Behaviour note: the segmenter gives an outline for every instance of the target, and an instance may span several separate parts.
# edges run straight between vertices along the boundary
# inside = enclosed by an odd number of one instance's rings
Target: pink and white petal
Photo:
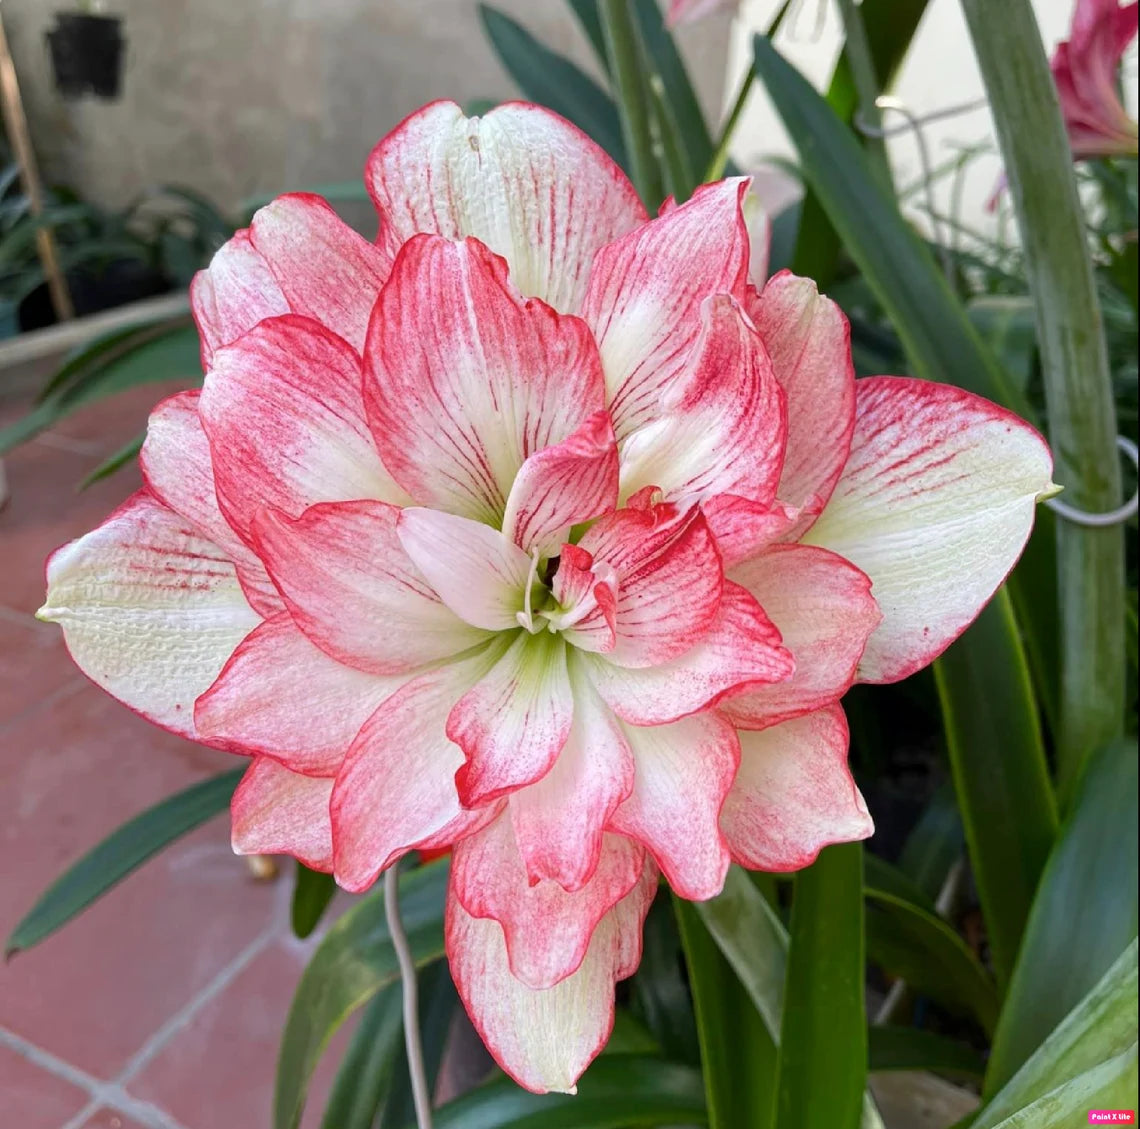
[[[698,188],[691,199],[601,249],[595,258],[582,313],[599,344],[611,413],[619,442],[660,415],[660,394],[683,373],[702,330],[700,308],[707,296],[724,292],[742,302],[748,273],[749,237],[741,206],[749,184],[746,178],[736,178]]]
[[[552,580],[552,591],[557,609],[544,609],[538,614],[578,649],[590,652],[611,652],[616,644],[616,572],[604,562],[596,565],[591,554],[576,545],[564,543],[560,550],[558,567]]]
[[[731,494],[721,494],[701,502],[702,511],[714,536],[726,569],[761,552],[766,548],[787,536],[800,520],[803,510],[787,506],[777,500],[769,505]],[[823,508],[821,503],[816,507],[816,513]]]
[[[497,812],[494,804],[478,813],[461,808],[453,777],[464,762],[461,750],[446,737],[445,726],[450,709],[493,665],[496,651],[482,653],[419,675],[382,703],[365,723],[348,752],[334,785],[331,804],[335,849],[335,872],[339,885],[355,893],[370,887],[380,872],[406,852],[422,846],[440,847],[470,832]]]
[[[261,620],[243,596],[232,562],[188,522],[141,489],[93,531],[55,551],[47,562],[47,596],[37,618],[60,624],[72,659],[91,680],[143,717],[178,734],[197,739],[192,716],[194,700],[212,684],[237,646]]]
[[[452,889],[449,893],[445,922],[446,947],[452,976],[473,1024],[497,1062],[518,1084],[534,1092],[575,1092],[578,1077],[607,1042],[613,1023],[615,982],[632,975],[640,961],[643,922],[656,892],[656,870],[648,860],[638,884],[598,923],[585,956],[577,971],[551,988],[531,990],[511,973],[503,930],[495,920],[475,918],[467,913]]]
[[[633,792],[616,810],[610,822],[611,829],[641,842],[651,853],[675,892],[688,900],[705,900],[719,894],[731,859],[717,820],[737,770],[741,749],[734,727],[716,711],[707,711],[667,725],[649,727],[623,726],[635,761],[635,782]]]
[[[596,563],[606,564],[616,572],[618,591],[615,612],[616,647],[606,655],[608,661],[628,667],[648,667],[671,661],[698,643],[717,615],[723,584],[722,568],[713,536],[697,506],[683,511],[669,504],[658,504],[645,509],[629,508],[601,518],[583,536],[578,547],[592,555]]]
[[[368,241],[345,223],[322,197],[308,193],[291,193],[279,197],[253,215],[249,231],[251,242],[268,264],[293,313],[314,319],[353,346],[358,352],[362,351],[373,304],[392,266],[391,250]]]
[[[556,635],[544,631],[534,636],[522,630],[490,670],[457,702],[447,718],[446,735],[462,749],[467,762],[457,771],[455,781],[462,805],[475,808],[544,777],[565,745],[572,723],[574,700],[568,674],[565,642]]]
[[[234,852],[241,855],[264,854],[285,854],[293,856],[309,868],[325,872],[332,872],[333,847],[329,806],[333,783],[332,777],[315,777],[293,772],[269,757],[256,757],[238,785],[231,802],[232,844]]]
[[[618,805],[631,793],[634,781],[634,763],[622,727],[588,680],[571,664],[571,679],[574,696],[574,717],[567,741],[551,769],[538,781],[511,794],[509,803],[510,815],[523,866],[531,884],[547,879],[572,892],[578,890],[591,878],[598,865],[604,828]]]
[[[406,681],[407,677],[379,677],[346,667],[319,650],[297,627],[286,611],[254,629],[239,645],[212,686],[196,700],[193,719],[199,736],[239,751],[271,757],[291,769],[313,775],[334,776],[362,726],[377,707]]]
[[[503,533],[527,552],[538,551],[542,557],[554,556],[573,525],[590,520],[616,507],[619,471],[618,452],[609,413],[602,411],[591,415],[567,440],[533,454],[523,463],[510,490],[503,520]]]
[[[216,544],[234,564],[240,583],[251,606],[267,619],[283,609],[281,599],[259,558],[246,546],[224,519],[217,501],[209,444],[198,414],[199,391],[195,390],[176,394],[158,404],[149,415],[146,438],[139,455],[140,467],[146,486],[162,503],[194,525],[199,533]]]
[[[524,611],[527,591],[532,581],[532,559],[498,530],[480,522],[430,509],[407,507],[400,512],[395,530],[404,551],[443,603],[468,624],[488,630],[509,630],[519,626],[518,615]]]
[[[597,250],[648,219],[630,181],[595,142],[565,120],[542,107],[520,103],[503,104],[481,117],[466,118],[457,104],[440,100],[411,115],[375,148],[366,166],[366,181],[386,229],[401,243],[419,232],[437,234],[454,241],[472,235],[508,261],[513,282],[523,294],[539,298],[561,312],[579,312],[590,267]]]
[[[746,196],[742,206],[749,235],[749,281],[754,289],[762,289],[769,276],[769,264],[772,229],[770,215],[761,198],[753,185]],[[752,298],[750,293],[745,302],[745,308],[750,311],[752,307]]]
[[[786,434],[784,394],[775,378],[764,344],[734,298],[727,294],[715,294],[700,304],[701,333],[692,349],[689,364],[660,395],[661,416],[629,435],[622,449],[621,495],[626,498],[651,485],[659,488],[668,501],[697,501],[723,494],[737,495],[766,506],[774,500],[784,457]]]
[[[406,672],[458,653],[488,639],[486,633],[470,626],[443,604],[406,553],[396,532],[401,510],[381,501],[322,503],[308,508],[295,520],[271,509],[262,510],[253,523],[254,542],[298,626],[318,647],[337,661],[360,670],[382,675]]]
[[[551,880],[530,881],[517,846],[510,815],[504,811],[493,823],[455,845],[451,872],[452,890],[466,911],[474,917],[495,919],[503,928],[511,973],[530,989],[548,989],[573,974],[581,964],[598,923],[636,885],[644,868],[645,850],[620,835],[606,835],[600,851],[600,861],[589,882],[572,894]]]
[[[514,477],[530,455],[568,439],[594,413],[604,409],[604,384],[596,346],[582,320],[560,314],[536,299],[524,300],[507,276],[507,263],[473,238],[457,244],[437,236],[420,235],[403,246],[375,309],[365,352],[365,395],[372,431],[386,466],[417,503],[499,525]]]
[[[583,662],[605,703],[624,721],[637,726],[651,726],[675,721],[709,707],[737,687],[761,685],[768,689],[791,676],[795,666],[790,653],[781,643],[781,635],[752,595],[738,585],[726,582],[717,617],[699,643],[679,657],[661,665],[647,668],[622,668],[608,662],[605,656],[583,656]]]
[[[666,26],[672,28],[691,23],[723,11],[735,11],[741,0],[671,0],[666,15]]]
[[[200,337],[203,368],[208,368],[216,349],[231,343],[264,319],[290,313],[288,302],[266,261],[253,246],[248,229],[240,230],[215,253],[208,267],[195,275],[190,287],[191,306]]]
[[[248,543],[251,520],[262,506],[274,506],[294,518],[316,502],[369,498],[402,504],[408,500],[387,475],[364,421],[359,358],[348,344],[314,321],[292,315],[262,322],[235,343],[217,351],[200,396],[199,413],[210,444],[218,501],[227,520]]]
[[[721,814],[721,826],[734,859],[750,869],[781,872],[800,869],[813,862],[821,849],[830,844],[862,840],[873,834],[873,822],[847,767],[848,729],[842,709],[836,705],[757,732],[741,732],[741,765]]]
[[[804,541],[826,547],[851,561],[868,575],[884,619],[869,640],[857,673],[860,680],[879,683],[900,680],[930,663],[971,623],[1014,566],[1031,531],[1037,500],[1056,492],[1051,482],[1052,458],[1044,438],[1024,421],[992,403],[954,387],[906,378],[878,377],[858,381],[856,426],[849,460],[829,503]]]
[[[774,621],[795,661],[795,672],[789,679],[766,686],[749,687],[724,699],[719,707],[739,727],[759,730],[835,703],[852,686],[867,640],[883,618],[871,593],[871,580],[850,562],[824,549],[802,545],[779,545],[731,571],[732,579],[746,588]]]
[[[787,409],[787,448],[777,494],[789,506],[805,509],[801,532],[829,498],[849,454],[855,417],[855,380],[850,348],[850,329],[847,319],[835,303],[819,294],[814,282],[782,271],[768,281],[749,311],[768,351],[775,376],[785,392]]]

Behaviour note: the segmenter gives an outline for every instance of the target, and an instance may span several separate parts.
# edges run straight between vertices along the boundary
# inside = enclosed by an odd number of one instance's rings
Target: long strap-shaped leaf
[[[155,854],[226,808],[242,774],[242,769],[226,773],[194,785],[153,806],[120,827],[72,866],[43,894],[30,911],[15,927],[5,946],[6,957],[32,947],[59,929]]]
[[[399,967],[386,922],[382,890],[374,890],[344,914],[328,931],[302,975],[286,1023],[278,1059],[274,1109],[274,1129],[293,1129],[299,1122],[310,1077],[328,1040],[351,1012],[399,977]],[[400,881],[400,907],[404,925],[416,963],[420,966],[440,957],[444,952],[443,911],[448,869],[445,859],[407,873]]]
[[[1053,81],[1030,0],[1003,0],[999,19],[988,0],[962,0],[989,99],[1019,223],[1026,272],[1035,301],[1037,329],[1057,480],[1066,487],[1069,503],[1092,513],[1112,509],[1120,503],[1121,482],[1114,401],[1098,300],[1069,146]],[[1062,788],[1074,782],[1086,757],[1122,732],[1125,700],[1123,528],[1089,529],[1062,521],[1057,525],[1062,654],[1059,772]]]

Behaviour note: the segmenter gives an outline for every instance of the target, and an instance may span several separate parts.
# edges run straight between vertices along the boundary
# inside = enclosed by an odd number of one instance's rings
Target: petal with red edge
[[[950,386],[906,378],[878,377],[857,382],[857,420],[849,461],[827,507],[804,541],[830,548],[868,574],[884,619],[869,640],[857,674],[862,681],[889,682],[903,678],[930,663],[971,623],[1013,567],[1031,531],[1037,500],[1056,492],[1051,483],[1052,457],[1044,439],[1020,418],[979,397]]]
[[[219,505],[233,528],[248,541],[251,520],[262,506],[275,506],[294,518],[315,502],[368,498],[401,504],[407,500],[388,476],[372,441],[364,419],[359,358],[345,342],[311,320],[291,315],[262,322],[237,342],[217,351],[200,396],[199,413],[210,444]]]
[[[786,436],[784,394],[777,383],[762,340],[731,296],[717,293],[700,306],[702,328],[688,366],[660,396],[661,415],[630,435],[623,446],[621,484],[623,498],[651,485],[658,487],[669,501],[695,501],[721,494],[739,495],[766,506],[774,499],[783,461]]]
[[[215,253],[208,267],[195,275],[190,287],[191,305],[200,336],[203,367],[208,367],[216,350],[233,342],[262,320],[290,313],[290,307],[274,275],[263,257],[253,246],[248,229],[239,231]]]
[[[590,520],[615,507],[617,502],[619,467],[617,446],[608,412],[602,411],[592,415],[565,441],[531,455],[520,468],[508,496],[503,523],[503,533],[528,553],[537,550],[544,558],[554,555],[573,525]]]
[[[635,886],[644,868],[645,851],[626,837],[611,834],[604,837],[597,869],[588,883],[572,894],[550,879],[531,884],[518,849],[509,815],[504,812],[491,824],[454,846],[451,877],[453,893],[472,917],[495,919],[503,928],[511,973],[530,989],[548,989],[571,975],[581,964],[594,931],[603,916]]]
[[[183,736],[194,737],[193,701],[212,684],[237,645],[261,621],[243,596],[233,565],[217,546],[201,537],[192,525],[142,490],[136,493],[95,530],[57,550],[47,561],[47,598],[37,617],[60,624],[72,659],[95,683],[147,719]]]
[[[724,292],[742,301],[748,273],[749,237],[741,206],[749,182],[745,178],[736,178],[698,188],[690,200],[603,248],[595,259],[582,312],[600,347],[611,413],[619,441],[660,414],[660,394],[683,373],[702,329],[700,309],[707,296]]]
[[[195,390],[177,394],[161,402],[151,412],[139,460],[143,478],[151,492],[169,508],[193,524],[202,535],[216,544],[234,564],[244,592],[251,605],[263,616],[271,617],[283,608],[280,597],[260,560],[241,540],[225,520],[218,506],[209,445],[198,414],[199,393]]]
[[[807,510],[797,528],[804,530],[830,496],[849,453],[855,417],[855,380],[850,348],[850,329],[846,318],[835,303],[819,294],[814,282],[783,271],[770,279],[749,311],[767,349],[775,375],[785,393],[787,409],[787,448],[777,493],[782,503]]]
[[[411,670],[458,653],[486,640],[486,633],[467,624],[442,603],[404,550],[396,531],[401,510],[384,502],[359,501],[317,504],[294,520],[268,508],[260,513],[253,523],[254,543],[299,627],[318,647],[338,661],[372,674],[392,674]]]
[[[790,653],[781,643],[780,633],[751,594],[736,584],[726,583],[716,619],[698,644],[679,657],[661,665],[647,668],[623,668],[610,664],[605,656],[583,657],[595,686],[611,709],[625,721],[635,725],[650,726],[674,721],[708,707],[728,692],[743,685],[778,684],[791,676],[795,666]]]
[[[606,655],[608,661],[631,667],[648,667],[667,662],[695,646],[716,617],[723,584],[722,567],[713,537],[697,506],[683,512],[668,503],[644,509],[625,509],[599,519],[582,538],[578,547],[615,571],[618,587],[615,615],[616,647]]]
[[[873,823],[847,767],[848,731],[842,708],[834,706],[761,731],[741,733],[741,765],[721,814],[721,826],[734,858],[747,868],[771,871],[792,871],[809,865],[825,845],[866,839],[874,832]]]
[[[495,649],[436,669],[413,679],[380,705],[360,730],[338,774],[333,791],[331,807],[335,847],[335,872],[339,885],[356,893],[370,886],[381,871],[410,849],[443,846],[471,831],[496,812],[494,804],[480,813],[462,809],[453,777],[464,761],[460,749],[446,737],[446,718],[454,703],[490,668],[499,650]]]
[[[618,804],[630,794],[634,780],[634,763],[622,727],[589,682],[571,665],[571,676],[574,699],[574,716],[568,739],[552,768],[538,782],[512,793],[508,805],[521,859],[530,882],[550,879],[569,891],[580,889],[591,877],[598,863],[604,828]]]
[[[430,104],[408,118],[377,146],[366,165],[366,181],[386,228],[402,243],[417,232],[436,233],[454,241],[473,235],[509,262],[512,281],[525,295],[537,297],[563,312],[578,312],[593,256],[603,246],[646,220],[646,214],[629,180],[595,142],[563,119],[542,107],[518,103],[503,104],[480,118],[466,118],[456,103],[441,101]]]
[[[331,873],[333,852],[329,806],[333,783],[332,778],[308,776],[292,772],[270,757],[257,757],[238,785],[231,802],[232,844],[234,852],[241,855],[264,854],[289,854],[312,869]]]
[[[820,548],[800,545],[779,545],[731,571],[732,579],[749,590],[776,624],[795,661],[795,672],[789,680],[734,693],[719,704],[738,727],[760,729],[816,710],[837,701],[851,686],[867,640],[882,619],[867,576],[845,559]]]
[[[539,615],[578,649],[593,652],[611,653],[616,644],[616,603],[617,579],[615,570],[604,562],[595,565],[592,555],[574,544],[562,544],[557,570],[552,580],[552,591],[556,604],[556,608],[540,610]]]
[[[519,1084],[534,1092],[574,1092],[577,1078],[606,1043],[613,1025],[615,984],[635,971],[640,960],[643,923],[656,890],[656,869],[647,862],[640,881],[597,925],[584,958],[576,972],[551,988],[536,991],[527,987],[510,972],[503,929],[495,920],[474,918],[464,910],[453,890],[449,893],[445,922],[446,945],[452,976],[472,1022],[499,1065]]]
[[[499,526],[514,477],[530,455],[568,439],[592,414],[604,409],[604,385],[596,347],[583,321],[560,314],[536,299],[524,300],[507,277],[506,263],[474,239],[455,244],[440,237],[420,235],[403,246],[376,306],[365,351],[365,395],[372,431],[386,466],[416,502]]]
[[[739,763],[740,747],[735,728],[714,710],[666,725],[650,727],[625,726],[625,733],[635,760],[635,782],[632,794],[618,807],[610,823],[612,829],[638,840],[649,850],[677,895],[692,900],[705,900],[720,893],[730,860],[717,820]]]
[[[565,641],[548,631],[535,635],[520,630],[507,650],[484,676],[455,704],[447,719],[446,735],[462,749],[467,760],[455,776],[461,802],[468,808],[480,805],[537,780],[546,774],[566,743],[575,707],[567,668]]]
[[[476,521],[428,509],[409,507],[400,512],[395,530],[405,552],[445,605],[468,624],[488,630],[508,630],[519,626],[518,615],[524,611],[527,591],[532,579],[532,559],[498,530]]]
[[[770,504],[759,503],[733,494],[720,494],[701,503],[702,511],[715,537],[725,568],[747,559],[787,536],[796,526],[803,511],[785,505],[777,500]],[[814,507],[813,514],[823,507],[821,503]]]
[[[341,220],[333,208],[322,197],[307,193],[290,193],[277,198],[254,214],[249,231],[252,244],[266,261],[293,313],[314,319],[360,351],[363,347],[372,307],[391,268],[391,252],[368,241]]]
[[[376,708],[408,679],[396,677],[380,678],[342,665],[314,646],[294,623],[288,613],[284,612],[260,625],[241,642],[212,686],[196,700],[193,719],[199,735],[243,752],[268,755],[296,771],[333,777],[362,726]]]

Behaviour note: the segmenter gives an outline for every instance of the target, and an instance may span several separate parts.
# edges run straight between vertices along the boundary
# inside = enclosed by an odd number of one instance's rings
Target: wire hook
[[[1058,498],[1046,499],[1045,504],[1059,516],[1075,524],[1092,528],[1104,528],[1124,523],[1136,515],[1140,506],[1140,492],[1134,491],[1131,498],[1124,504],[1112,510],[1101,513],[1089,513],[1067,504]],[[1137,445],[1125,436],[1117,436],[1117,446],[1131,461],[1135,470],[1140,474]]]

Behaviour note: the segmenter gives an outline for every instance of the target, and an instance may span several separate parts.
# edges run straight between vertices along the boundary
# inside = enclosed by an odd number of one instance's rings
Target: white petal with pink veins
[[[1024,421],[992,403],[954,387],[906,378],[878,377],[857,382],[857,419],[851,454],[828,505],[805,538],[848,559],[867,574],[884,619],[869,640],[859,667],[859,679],[872,682],[894,682],[929,664],[972,622],[1015,564],[1031,531],[1037,501],[1056,491],[1051,482],[1052,458],[1045,440]]]
[[[333,782],[332,777],[314,777],[293,772],[269,757],[257,757],[238,784],[231,803],[232,845],[235,852],[242,855],[263,854],[290,854],[312,869],[328,872],[332,870],[332,839],[329,805]]]

